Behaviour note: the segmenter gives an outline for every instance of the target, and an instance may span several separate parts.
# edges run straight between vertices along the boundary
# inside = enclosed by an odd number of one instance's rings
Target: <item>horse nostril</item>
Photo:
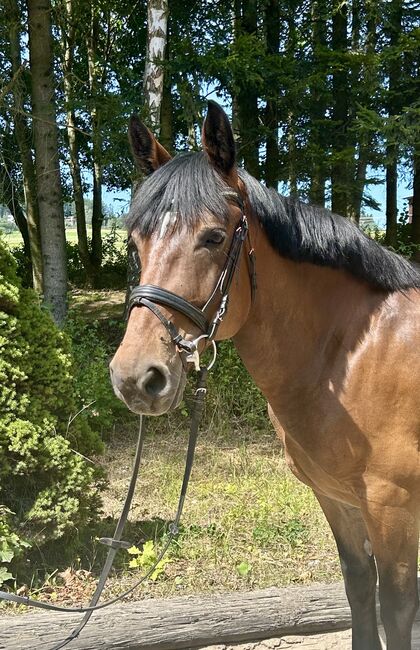
[[[162,393],[166,385],[167,381],[165,376],[159,369],[155,367],[150,367],[146,373],[145,378],[143,383],[143,387],[146,393],[151,397],[155,397]]]

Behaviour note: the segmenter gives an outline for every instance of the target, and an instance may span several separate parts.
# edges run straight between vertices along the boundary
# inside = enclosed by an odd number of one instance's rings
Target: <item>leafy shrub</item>
[[[102,448],[100,437],[91,428],[86,418],[78,418],[68,427],[68,416],[77,412],[77,394],[74,387],[73,362],[69,337],[55,326],[49,314],[40,307],[36,294],[28,289],[23,289],[18,279],[14,259],[0,241],[0,501],[3,505],[0,515],[1,534],[8,544],[20,549],[18,538],[25,537],[30,541],[36,536],[37,544],[75,530],[92,519],[99,506],[98,487],[99,474],[93,466],[86,462],[85,455],[100,452]]]
[[[127,279],[127,256],[126,252],[125,237],[117,229],[115,224],[108,233],[103,236],[102,241],[102,264],[100,272],[95,285],[97,289],[104,288],[113,288],[117,289],[125,287]],[[66,243],[68,265],[67,265],[69,282],[77,287],[83,287],[87,285],[87,276],[81,260],[77,243]]]
[[[255,384],[242,362],[231,341],[224,341],[218,344],[217,362],[209,374],[208,381],[208,390],[206,402],[206,417],[207,423],[219,431],[228,428],[258,430],[267,428],[267,404],[266,400]],[[194,386],[195,375],[190,380]]]
[[[108,364],[115,351],[115,345],[107,344],[98,322],[87,322],[79,318],[71,318],[66,325],[66,332],[71,336],[74,362],[74,379],[75,389],[79,398],[79,403],[83,406],[91,405],[83,414],[92,428],[101,433],[101,437],[105,439],[117,417],[120,421],[130,416],[128,409],[114,394],[110,381]]]

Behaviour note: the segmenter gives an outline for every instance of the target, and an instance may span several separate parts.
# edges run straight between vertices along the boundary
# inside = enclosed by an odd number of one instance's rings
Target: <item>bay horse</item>
[[[365,236],[355,224],[326,210],[283,197],[236,166],[233,134],[228,118],[219,105],[210,101],[202,132],[203,151],[171,157],[136,116],[131,119],[129,132],[134,158],[147,177],[138,188],[128,218],[128,227],[141,259],[141,285],[154,286],[175,294],[192,306],[193,314],[202,309],[210,319],[219,309],[221,281],[237,233],[247,221],[247,232],[235,264],[225,316],[219,319],[216,340],[232,338],[247,369],[267,399],[270,418],[284,445],[286,461],[295,475],[313,489],[335,536],[352,616],[352,650],[379,650],[381,646],[376,619],[375,596],[378,573],[380,608],[388,650],[410,650],[413,619],[418,606],[417,569],[420,497],[420,436],[420,274],[412,264]],[[124,338],[110,365],[114,392],[136,413],[158,415],[176,407],[182,398],[188,368],[163,320],[168,319],[188,341],[202,334],[197,323],[182,310],[163,302],[159,305],[160,323],[152,309],[132,307]]]

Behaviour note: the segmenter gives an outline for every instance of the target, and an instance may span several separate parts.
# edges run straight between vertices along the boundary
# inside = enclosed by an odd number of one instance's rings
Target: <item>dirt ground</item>
[[[256,642],[232,646],[230,645],[214,645],[205,647],[199,650],[275,650],[280,649],[313,650],[351,650],[351,630],[345,630],[326,634],[320,634],[305,636],[285,636],[281,638],[274,638]],[[413,650],[420,647],[420,645],[413,646]]]

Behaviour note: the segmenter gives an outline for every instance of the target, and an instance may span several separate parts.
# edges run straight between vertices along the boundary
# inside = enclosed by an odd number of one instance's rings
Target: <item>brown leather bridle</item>
[[[207,344],[213,341],[228,309],[229,293],[234,276],[238,265],[245,240],[248,240],[249,248],[247,255],[251,287],[251,299],[254,299],[256,288],[256,277],[255,254],[250,241],[248,221],[244,213],[243,213],[234,232],[231,244],[224,267],[209,298],[202,309],[200,309],[182,297],[164,288],[151,284],[135,286],[130,295],[128,305],[128,315],[134,307],[146,307],[157,317],[167,330],[172,341],[180,353],[184,366],[193,360],[193,356],[197,354],[197,345],[200,340],[205,339]],[[201,332],[200,336],[194,339],[187,339],[181,335],[173,322],[165,317],[158,305],[170,308],[184,315],[198,327]],[[220,294],[219,306],[213,317],[209,320],[206,315],[206,310],[217,294]],[[236,200],[244,211],[241,198],[236,194]],[[233,192],[227,192],[227,196],[232,197]]]

